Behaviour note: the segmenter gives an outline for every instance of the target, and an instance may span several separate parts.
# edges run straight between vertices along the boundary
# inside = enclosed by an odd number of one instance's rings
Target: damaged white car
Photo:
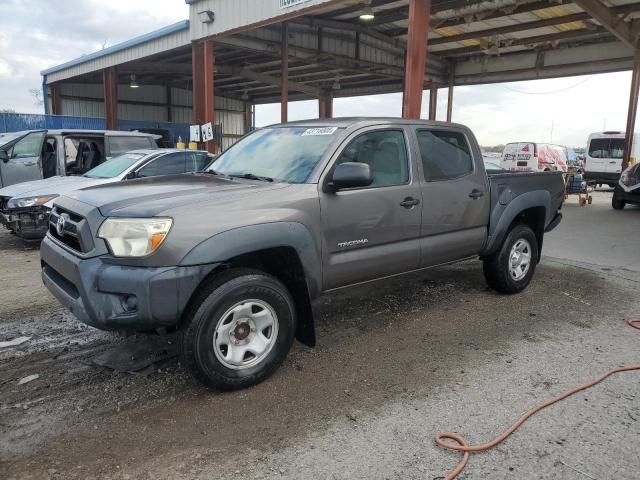
[[[90,170],[82,176],[56,177],[22,183],[0,189],[0,223],[21,238],[28,240],[40,239],[45,236],[49,227],[49,214],[54,200],[62,194],[67,194],[73,191],[104,184],[163,175],[172,175],[197,172],[202,170],[213,161],[214,157],[206,151],[196,151],[147,149],[129,152],[113,158]]]

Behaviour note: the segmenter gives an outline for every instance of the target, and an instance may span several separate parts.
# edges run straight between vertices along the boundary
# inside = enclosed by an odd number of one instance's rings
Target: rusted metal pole
[[[455,63],[450,61],[449,68],[449,85],[448,89],[447,110],[447,114],[446,121],[450,123],[452,121],[453,99],[454,94],[455,72]]]
[[[429,28],[431,0],[410,0],[409,9],[409,17],[407,51],[405,66],[405,80],[403,100],[403,117],[410,119],[420,119],[425,72],[427,51],[427,39]]]
[[[105,107],[105,121],[107,130],[117,130],[118,126],[118,122],[117,118],[118,112],[117,106],[118,102],[118,82],[116,69],[113,67],[103,70],[104,97]]]
[[[192,42],[192,93],[193,113],[192,115],[193,123],[197,125],[202,125],[205,119],[204,108],[204,48],[202,42]]]
[[[60,85],[56,84],[50,84],[51,100],[51,113],[54,115],[62,115],[62,106],[61,98]],[[45,97],[45,101],[47,100]]]
[[[288,95],[289,57],[289,44],[288,25],[285,21],[282,25],[282,43],[281,50],[282,48],[281,73],[281,122],[284,123],[288,121]]]
[[[628,109],[627,124],[625,134],[625,143],[624,156],[622,164],[622,171],[624,171],[629,165],[631,157],[633,144],[633,139],[639,95],[640,79],[640,48],[635,53]]]
[[[328,119],[333,117],[333,96],[331,91],[323,91],[319,99],[319,118],[324,119]]]
[[[451,83],[448,88],[447,112],[447,114],[446,121],[450,123],[452,120],[453,98],[454,91],[454,87]]]
[[[253,124],[252,111],[252,105],[250,102],[246,101],[244,103],[244,133],[246,134],[250,132]]]
[[[203,83],[204,119],[203,124],[211,123],[214,127],[216,122],[215,101],[215,48],[213,42],[206,40],[203,44],[203,52],[204,76]],[[206,143],[206,149],[211,153],[217,153],[217,147],[215,139]]]
[[[430,90],[429,107],[429,120],[436,121],[437,111],[437,97],[438,89],[435,84],[431,84]]]

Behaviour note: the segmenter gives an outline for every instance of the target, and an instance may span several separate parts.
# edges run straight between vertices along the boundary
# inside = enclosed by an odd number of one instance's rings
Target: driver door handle
[[[420,200],[416,199],[412,197],[406,197],[399,205],[405,208],[410,209],[420,204]]]
[[[483,196],[484,196],[484,192],[480,190],[476,189],[474,189],[469,195],[470,198],[477,199]]]

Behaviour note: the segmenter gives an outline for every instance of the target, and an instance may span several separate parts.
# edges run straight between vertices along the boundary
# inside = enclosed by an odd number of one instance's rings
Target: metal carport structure
[[[640,2],[632,0],[309,0],[188,0],[191,19],[43,72],[51,113],[64,113],[85,101],[101,102],[101,110],[111,127],[130,109],[176,121],[222,123],[227,144],[242,134],[251,126],[251,105],[281,102],[283,122],[287,120],[289,100],[318,99],[320,116],[331,117],[333,98],[403,91],[403,115],[408,118],[420,117],[423,89],[430,90],[429,118],[434,118],[438,88],[448,88],[449,103],[447,117],[450,121],[454,86],[549,78],[627,70],[633,70],[626,140],[631,142],[638,96],[640,61],[637,45]],[[372,8],[374,17],[363,21],[361,15]],[[155,92],[150,99],[140,96],[143,90]],[[145,86],[140,89],[127,89],[132,82]]]

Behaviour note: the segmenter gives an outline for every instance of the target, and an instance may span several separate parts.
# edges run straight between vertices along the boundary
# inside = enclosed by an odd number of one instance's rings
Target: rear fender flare
[[[545,210],[545,220],[544,227],[550,223],[551,206],[551,196],[549,192],[545,190],[539,190],[525,193],[511,199],[512,194],[508,188],[498,193],[498,200],[490,215],[489,233],[486,246],[481,254],[481,258],[486,257],[498,251],[504,240],[508,232],[511,225],[517,216],[527,209],[538,207],[543,207]]]

